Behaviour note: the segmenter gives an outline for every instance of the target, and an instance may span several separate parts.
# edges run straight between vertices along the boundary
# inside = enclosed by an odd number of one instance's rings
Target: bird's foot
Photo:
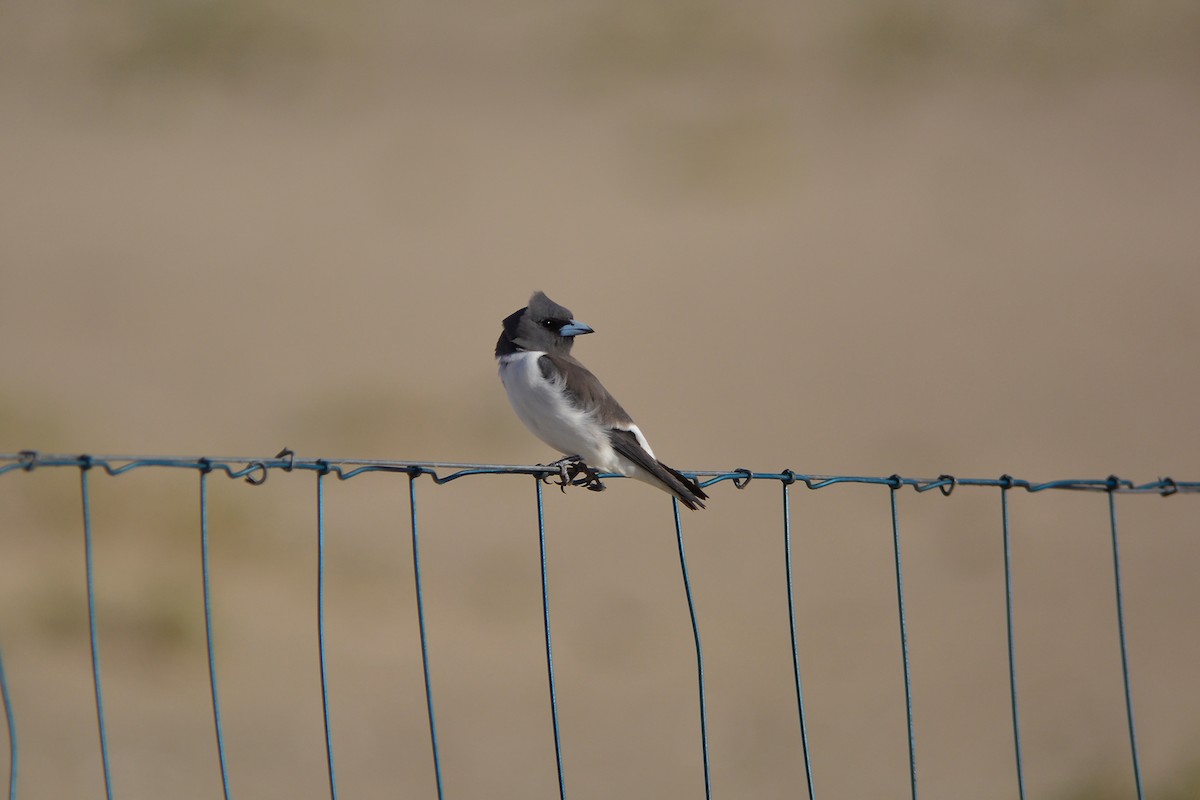
[[[602,491],[606,488],[600,480],[597,472],[586,464],[580,456],[572,455],[543,466],[554,467],[558,469],[557,475],[549,474],[542,477],[542,482],[556,484],[564,494],[566,485],[582,486],[592,491]]]

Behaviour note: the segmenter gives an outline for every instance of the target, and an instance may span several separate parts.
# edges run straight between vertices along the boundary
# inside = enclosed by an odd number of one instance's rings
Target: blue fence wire
[[[409,485],[410,522],[416,603],[425,695],[432,753],[432,760],[438,799],[442,800],[444,793],[432,688],[424,599],[422,584],[418,526],[417,504],[415,483],[418,474],[409,474]],[[539,521],[542,513],[539,506]]]
[[[331,800],[337,800],[338,795],[333,753],[327,673],[326,648],[325,535],[325,497],[324,488],[327,469],[322,468],[317,471],[317,619],[319,665],[327,770]]]
[[[1120,562],[1116,508],[1114,495],[1110,492],[1108,498],[1115,590],[1116,611],[1122,668],[1123,687],[1129,739],[1135,784],[1138,800],[1143,800],[1144,795],[1134,719],[1128,654],[1125,625],[1125,620]]]
[[[896,475],[896,479],[890,487],[890,504],[899,626],[903,670],[911,794],[914,800],[918,799],[917,782],[910,661],[903,587],[903,576],[896,494],[902,483]]]
[[[335,800],[338,796],[326,661],[325,538],[325,482],[330,475],[344,481],[366,473],[394,473],[408,476],[415,594],[433,769],[439,800],[443,797],[443,769],[439,751],[421,570],[416,482],[423,476],[440,485],[469,476],[511,474],[532,476],[535,485],[547,678],[559,796],[566,800],[564,757],[554,669],[542,482],[566,477],[553,466],[340,459],[300,459],[286,449],[272,458],[56,455],[28,451],[0,455],[0,475],[49,468],[76,468],[80,475],[89,636],[99,746],[106,797],[114,796],[101,676],[101,663],[95,604],[95,572],[89,475],[98,468],[113,477],[144,468],[191,469],[199,473],[201,561],[209,682],[221,784],[225,799],[232,797],[217,675],[209,551],[208,486],[213,472],[261,485],[273,471],[308,471],[316,474],[317,532],[317,635],[329,794]],[[936,478],[806,475],[787,469],[775,473],[740,469],[687,472],[705,488],[728,481],[740,489],[751,481],[777,481],[781,484],[786,587],[793,673],[807,797],[816,800],[800,667],[792,560],[790,489],[798,482],[814,491],[840,484],[878,485],[889,488],[900,646],[903,666],[911,796],[918,798],[917,764],[897,493],[907,486],[921,493],[936,489],[948,497],[957,487],[998,488],[1001,502],[1009,680],[1016,779],[1020,798],[1025,798],[1013,623],[1013,584],[1008,497],[1014,488],[1034,493],[1050,490],[1107,493],[1117,620],[1129,745],[1137,797],[1143,800],[1143,782],[1134,718],[1118,538],[1116,496],[1123,494],[1200,494],[1200,483],[1163,478],[1141,484],[1115,477],[1031,482],[1004,475],[997,478],[957,478],[946,474]],[[701,759],[706,799],[713,796],[703,654],[696,601],[688,568],[678,502],[672,499],[680,567],[695,647]],[[9,800],[18,798],[19,746],[16,708],[6,675],[0,641],[0,690],[9,745]]]
[[[692,628],[696,657],[697,681],[703,771],[706,800],[711,800],[712,794],[707,708],[704,675],[704,666],[702,646],[695,603],[688,570],[678,500],[672,497],[675,530],[683,583]]]
[[[208,480],[211,469],[207,465],[200,470],[200,523],[202,579],[206,646],[213,719],[224,800],[230,800],[228,769],[221,716],[214,644],[210,558],[209,551]]]
[[[550,614],[544,508],[541,481],[535,481],[539,550],[545,646],[552,726],[555,753],[557,781],[560,798],[566,797],[556,686],[555,679]]]
[[[795,689],[807,793],[810,800],[815,797],[813,772],[811,764],[807,724],[800,669],[795,597],[792,558],[792,540],[790,490],[794,480],[781,480],[786,588],[794,685]]]
[[[89,636],[100,751],[102,760],[105,791],[107,800],[113,800],[113,791],[100,670],[95,600],[95,577],[89,476],[92,465],[89,459],[84,459],[80,464],[80,492],[82,501]]]
[[[18,778],[18,741],[11,699],[2,656],[0,652],[0,700],[3,704],[9,741],[9,799],[15,798]]]
[[[1011,542],[1008,497],[1011,486],[1002,486],[1000,494],[1001,504],[1004,562],[1007,649],[1014,748],[1019,800],[1025,800],[1025,784],[1023,767],[1017,691],[1015,652],[1013,647],[1014,635],[1014,624],[1011,556]]]

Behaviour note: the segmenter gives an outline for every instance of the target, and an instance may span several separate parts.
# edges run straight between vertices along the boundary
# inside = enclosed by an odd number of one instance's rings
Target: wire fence
[[[418,481],[428,479],[437,486],[470,477],[504,474],[529,476],[535,493],[548,705],[560,799],[569,794],[555,672],[543,497],[544,485],[567,481],[559,466],[416,462],[352,459],[302,459],[287,449],[270,458],[52,455],[28,451],[0,455],[0,477],[53,468],[78,470],[86,577],[87,619],[98,743],[106,798],[118,797],[112,771],[96,607],[96,576],[90,476],[99,470],[112,477],[147,469],[188,470],[198,476],[204,627],[211,712],[221,786],[225,799],[232,797],[214,631],[209,536],[209,485],[214,474],[260,486],[273,472],[307,472],[315,476],[317,543],[317,640],[324,733],[325,770],[330,798],[339,797],[327,664],[326,529],[326,486],[331,479],[346,481],[367,473],[389,473],[407,477],[414,587],[432,771],[438,799],[445,797],[434,678],[432,674],[421,563]],[[900,518],[896,495],[906,488],[948,496],[960,489],[994,491],[998,497],[1004,554],[1004,587],[1013,768],[1019,798],[1026,798],[1015,640],[1009,499],[1011,492],[1080,492],[1106,495],[1114,596],[1129,756],[1137,798],[1145,797],[1135,718],[1127,641],[1116,500],[1119,495],[1200,495],[1200,483],[1161,478],[1144,484],[1115,477],[1034,482],[1005,475],[995,478],[814,475],[791,471],[738,470],[687,472],[704,488],[723,483],[741,489],[751,482],[773,482],[779,487],[795,713],[802,746],[804,789],[810,800],[817,797],[800,660],[792,544],[792,497],[798,486],[814,491],[845,484],[877,486],[888,490],[899,648],[896,661],[903,671],[910,797],[916,800],[919,789]],[[705,658],[678,502],[672,499],[678,559],[694,645],[698,760],[703,769],[705,798],[713,797]],[[0,639],[0,685],[8,743],[8,797],[13,800],[20,796],[20,720],[37,709],[17,706],[5,669]]]

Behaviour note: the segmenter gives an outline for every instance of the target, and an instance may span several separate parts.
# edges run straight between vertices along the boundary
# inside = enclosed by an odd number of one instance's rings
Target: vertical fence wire
[[[890,490],[891,513],[899,624],[902,651],[910,777],[911,793],[913,800],[917,800],[917,774],[916,770],[913,711],[909,655],[906,617],[904,600],[901,555],[896,495],[901,483],[897,475]]]
[[[561,800],[565,800],[565,786],[553,658],[548,590],[547,560],[542,483],[539,477],[535,475],[536,499],[540,560],[540,570],[542,598],[545,646],[550,703],[559,795]]]
[[[18,755],[18,743],[11,698],[4,667],[2,653],[0,653],[0,698],[3,702],[9,745],[9,787],[8,792],[9,800],[15,800],[17,785]]]
[[[1124,609],[1118,538],[1118,529],[1115,502],[1115,491],[1109,490],[1108,497],[1117,619],[1122,668],[1123,687],[1132,762],[1137,798],[1143,800],[1144,795],[1134,719],[1124,614]],[[1114,476],[1110,481],[1115,489],[1117,482]]]
[[[1007,642],[1011,712],[1019,800],[1026,800],[1020,731],[1014,640],[1014,626],[1010,528],[1008,498],[1009,486],[1002,486],[1001,491],[1001,503],[1003,538]]]
[[[410,520],[415,592],[423,673],[433,763],[438,799],[443,800],[443,786],[432,690],[424,604],[418,538],[418,521],[415,482],[420,472],[409,472],[409,483]]]
[[[809,800],[815,800],[811,762],[799,662],[792,562],[790,501],[791,481],[782,481],[782,491],[785,555],[785,570],[793,672],[807,788]]]
[[[211,594],[209,539],[208,493],[208,478],[211,470],[203,469],[199,472],[200,480],[200,528],[203,599],[207,653],[211,699],[218,757],[224,799],[229,800],[230,792],[216,672]]]
[[[100,749],[107,800],[113,800],[112,782],[99,663],[95,594],[95,583],[90,491],[88,476],[92,464],[84,462],[80,467],[80,478],[85,554],[86,585],[92,672]]]
[[[703,767],[706,800],[712,800],[706,698],[702,646],[695,605],[690,581],[685,552],[678,500],[672,497],[677,545],[684,588],[692,627],[696,656],[698,695]]]
[[[337,794],[336,775],[334,765],[330,719],[330,710],[326,663],[325,588],[326,577],[325,562],[325,516],[324,483],[328,470],[323,468],[317,472],[317,612],[318,646],[326,757],[329,787],[331,800],[336,800]]]

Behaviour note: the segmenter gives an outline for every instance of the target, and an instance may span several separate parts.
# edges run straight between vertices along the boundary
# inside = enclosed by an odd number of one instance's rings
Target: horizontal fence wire
[[[387,472],[429,476],[437,485],[475,475],[510,474],[546,477],[563,475],[565,467],[556,465],[515,465],[459,462],[435,462],[364,459],[300,459],[287,449],[272,457],[211,457],[43,454],[36,451],[23,451],[13,454],[0,454],[0,475],[17,470],[31,471],[41,467],[76,467],[82,469],[101,469],[112,476],[138,469],[160,467],[224,472],[229,478],[242,478],[253,484],[263,483],[272,470],[290,472],[294,470],[330,473],[342,481],[371,472]],[[750,480],[777,480],[788,484],[799,482],[811,489],[819,489],[838,484],[882,485],[897,488],[910,487],[922,493],[936,488],[947,496],[958,486],[1017,488],[1032,492],[1059,490],[1152,494],[1200,493],[1200,481],[1179,481],[1167,476],[1143,484],[1113,476],[1097,479],[1061,479],[1041,482],[1020,479],[1005,475],[995,478],[961,478],[944,474],[934,478],[912,477],[803,474],[789,469],[778,471],[756,471],[737,467],[732,470],[689,470],[684,473],[702,480],[702,487],[724,482],[740,484]],[[610,473],[599,473],[602,479],[621,477]]]
[[[567,789],[554,668],[545,521],[542,499],[542,482],[565,485],[570,480],[561,466],[346,459],[300,459],[287,449],[270,458],[42,454],[32,450],[0,455],[0,475],[50,468],[76,468],[80,473],[91,667],[105,795],[114,796],[101,677],[101,663],[95,607],[95,579],[89,473],[99,469],[112,477],[147,468],[195,470],[199,476],[201,553],[205,631],[213,723],[223,795],[229,799],[231,792],[217,675],[209,561],[208,485],[211,474],[218,473],[259,486],[275,471],[316,474],[317,560],[317,644],[320,666],[327,777],[330,797],[336,800],[337,788],[326,664],[325,579],[325,481],[331,475],[343,481],[368,473],[395,473],[407,475],[416,604],[433,769],[438,799],[443,797],[442,761],[439,748],[421,572],[416,481],[424,475],[439,485],[471,476],[514,474],[534,477],[549,704],[559,796],[565,800]],[[782,486],[782,522],[792,666],[807,796],[816,799],[801,677],[792,566],[790,491],[799,483],[813,491],[844,484],[876,485],[889,488],[901,662],[903,668],[911,797],[918,797],[917,767],[897,493],[906,487],[922,493],[935,489],[947,497],[960,486],[1000,489],[1009,680],[1016,778],[1020,798],[1025,797],[1015,660],[1008,496],[1014,488],[1033,493],[1051,490],[1108,493],[1116,611],[1128,736],[1137,797],[1143,798],[1142,774],[1135,729],[1121,577],[1115,496],[1122,494],[1198,494],[1200,482],[1161,478],[1143,484],[1113,476],[1097,479],[1064,479],[1036,482],[1005,475],[994,478],[823,475],[740,469],[687,471],[705,488],[727,482],[740,489],[752,481],[776,481]],[[699,726],[705,797],[713,797],[708,718],[698,606],[689,574],[678,502],[672,498],[678,554],[695,647]],[[0,690],[9,745],[9,799],[18,798],[18,710],[11,691],[0,641]]]

